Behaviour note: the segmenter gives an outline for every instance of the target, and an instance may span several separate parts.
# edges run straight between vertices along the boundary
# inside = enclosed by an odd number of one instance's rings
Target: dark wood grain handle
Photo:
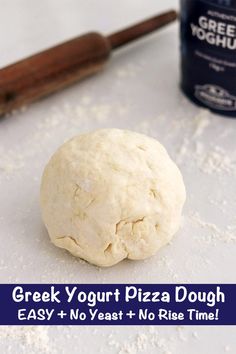
[[[142,37],[165,26],[170,23],[176,20],[178,16],[177,12],[175,10],[171,10],[153,17],[134,25],[115,33],[110,35],[108,38],[110,42],[112,49],[116,49],[124,45]]]
[[[48,95],[73,83],[99,71],[103,66],[110,54],[111,50],[109,42],[105,37],[97,33],[90,33],[83,36],[76,38],[35,55],[20,61],[15,64],[6,67],[0,70],[0,116],[21,106],[26,105],[40,98]]]

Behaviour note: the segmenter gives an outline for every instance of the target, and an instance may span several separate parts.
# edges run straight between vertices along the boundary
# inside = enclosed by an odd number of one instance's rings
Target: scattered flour
[[[163,114],[161,114],[154,118],[152,118],[146,119],[141,121],[135,125],[135,131],[144,134],[154,137],[155,133],[155,129],[152,127],[154,126],[156,122],[166,122],[167,117]]]
[[[185,137],[182,142],[181,145],[177,151],[177,155],[176,160],[177,164],[182,164],[185,160],[188,156],[189,159],[190,155],[190,152],[189,154],[190,148],[190,142],[189,138]]]
[[[171,335],[162,330],[162,328],[153,326],[145,327],[144,328],[143,332],[140,332],[136,335],[131,337],[125,341],[120,341],[116,339],[118,337],[114,334],[110,335],[107,342],[108,346],[114,348],[118,354],[145,354],[151,352],[155,352],[159,354],[176,354],[181,352],[177,348],[186,342],[189,342],[199,340],[199,336],[197,331],[189,331],[184,327],[180,326],[176,327],[173,327],[174,331],[171,331]]]
[[[216,241],[220,241],[228,243],[229,242],[235,242],[236,240],[236,227],[235,225],[227,226],[226,230],[221,230],[218,226],[213,223],[207,222],[201,219],[198,213],[194,213],[189,217],[202,228],[208,231],[208,233],[205,237],[205,242],[208,243],[216,243]]]
[[[50,342],[48,332],[48,327],[42,326],[35,326],[37,327],[29,326],[0,326],[0,335],[1,343],[4,339],[13,345],[13,341],[17,343],[21,347],[21,352],[32,353],[39,353],[55,353],[55,352]],[[9,353],[11,353],[11,347],[9,347]]]
[[[177,328],[178,336],[181,341],[186,342],[188,339],[185,334],[184,332],[185,328],[181,326],[178,326]]]
[[[7,174],[11,174],[18,170],[22,169],[25,165],[24,160],[24,156],[20,153],[18,151],[12,150],[4,151],[6,150],[2,149],[0,151],[0,173],[3,172],[4,172]]]
[[[189,126],[189,133],[185,136],[184,137],[182,142],[178,150],[177,151],[177,163],[181,164],[182,163],[187,159],[188,161],[193,159],[195,155],[196,151],[193,150],[192,147],[193,144],[197,145],[204,132],[206,129],[210,124],[209,111],[206,109],[200,109],[196,116],[191,120],[189,119],[187,123]],[[186,128],[186,122],[187,121],[178,120],[180,121],[176,121],[176,124],[182,129]]]
[[[173,259],[170,259],[172,258],[166,256],[162,256],[159,262],[161,267],[162,266],[165,270],[165,271],[172,280],[174,282],[178,281],[179,277],[179,274],[176,272]]]
[[[221,173],[236,173],[236,160],[232,160],[225,150],[218,146],[216,146],[210,151],[206,151],[204,148],[203,144],[198,143],[196,150],[195,158],[198,166],[201,171],[208,174]]]
[[[116,71],[116,74],[118,78],[132,78],[137,77],[141,69],[141,66],[136,64],[130,63],[128,63],[121,68]]]
[[[209,147],[208,142],[203,144],[201,138],[211,121],[209,117],[209,110],[201,109],[199,113],[194,117],[191,123],[190,129],[190,133],[183,137],[183,140],[178,150],[176,159],[178,164],[184,164],[193,167],[197,166],[200,171],[206,174],[211,175],[216,173],[218,174],[236,174],[236,156],[234,153],[228,154],[222,147],[215,145],[213,147]],[[178,123],[182,125],[182,122]]]
[[[148,353],[149,348],[157,348],[159,354],[172,354],[169,348],[168,342],[165,337],[161,337],[156,329],[151,326],[147,331],[139,333],[133,338],[131,340],[121,343],[113,338],[109,340],[108,345],[117,349],[119,354],[129,354]]]
[[[199,113],[194,117],[193,122],[194,130],[192,138],[194,139],[198,138],[202,136],[206,128],[210,125],[209,110],[205,109],[201,109]]]
[[[118,118],[127,113],[127,107],[118,102],[110,103],[94,103],[94,98],[87,95],[85,95],[80,98],[79,103],[75,105],[71,105],[66,102],[62,103],[60,106],[52,107],[47,116],[42,118],[38,124],[37,122],[35,131],[26,138],[21,144],[22,145],[13,149],[0,148],[0,177],[5,176],[10,177],[27,166],[28,159],[37,156],[41,151],[46,150],[47,146],[51,141],[55,135],[55,129],[57,129],[59,137],[60,134],[65,136],[65,131],[67,132],[66,136],[63,140],[67,140],[78,133],[78,131],[86,131],[87,124],[104,125],[115,111]],[[11,113],[12,116],[20,112],[19,111]]]

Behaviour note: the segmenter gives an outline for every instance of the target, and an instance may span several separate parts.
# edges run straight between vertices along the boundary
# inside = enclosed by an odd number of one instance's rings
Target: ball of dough
[[[98,266],[111,266],[127,258],[133,260],[140,260],[154,255],[159,249],[170,241],[179,228],[182,209],[186,196],[184,184],[180,171],[168,155],[164,147],[154,139],[138,133],[116,129],[104,129],[76,137],[62,145],[53,156],[46,167],[42,178],[41,191],[41,206],[43,219],[51,239],[56,246],[66,249],[76,256]]]

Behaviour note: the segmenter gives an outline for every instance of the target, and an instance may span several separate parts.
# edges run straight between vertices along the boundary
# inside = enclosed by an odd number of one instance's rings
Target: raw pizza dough
[[[182,209],[186,196],[184,184],[180,171],[168,155],[164,147],[157,141],[144,135],[129,131],[114,129],[105,129],[78,136],[62,145],[53,156],[46,167],[42,178],[41,191],[41,206],[43,219],[51,239],[56,246],[66,249],[74,255],[98,266],[111,266],[127,258],[134,260],[140,260],[154,255],[159,249],[170,241],[179,228]]]

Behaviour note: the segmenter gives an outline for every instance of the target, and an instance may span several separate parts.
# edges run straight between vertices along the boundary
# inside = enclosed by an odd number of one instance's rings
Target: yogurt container
[[[181,87],[185,94],[194,102],[202,106],[206,107],[219,114],[236,118],[236,0],[181,0]]]

